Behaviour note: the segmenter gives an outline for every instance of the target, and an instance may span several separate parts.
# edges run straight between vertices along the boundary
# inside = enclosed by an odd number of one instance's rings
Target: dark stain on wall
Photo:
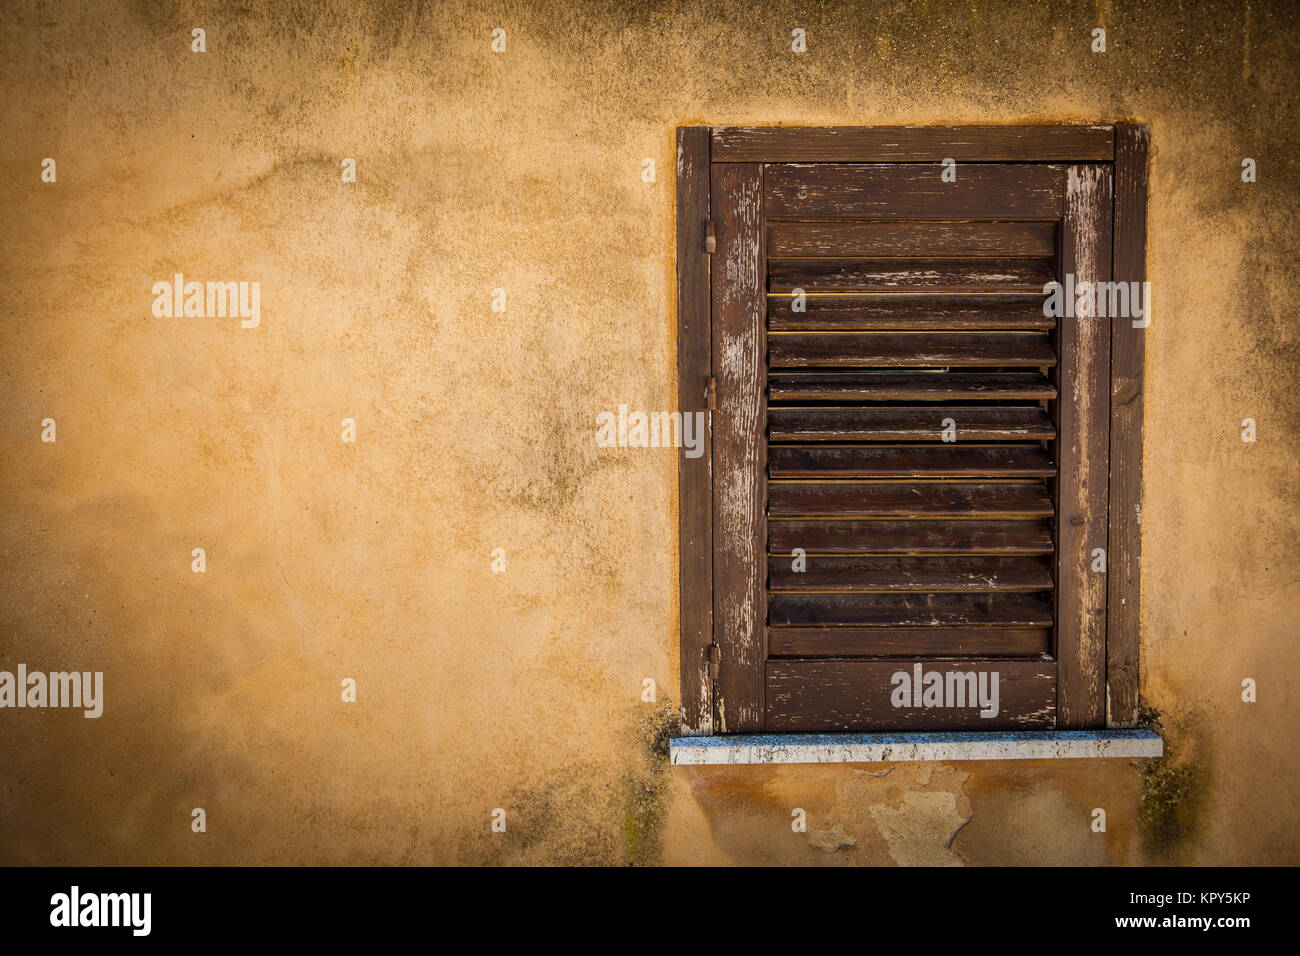
[[[1139,725],[1160,734],[1165,742],[1165,754],[1159,758],[1139,761],[1142,775],[1142,788],[1139,815],[1143,845],[1151,858],[1169,863],[1185,862],[1188,854],[1188,844],[1196,839],[1202,824],[1205,796],[1212,783],[1211,763],[1202,738],[1195,733],[1196,718],[1191,715],[1183,717],[1175,727],[1164,726],[1160,712],[1144,705],[1139,712]]]

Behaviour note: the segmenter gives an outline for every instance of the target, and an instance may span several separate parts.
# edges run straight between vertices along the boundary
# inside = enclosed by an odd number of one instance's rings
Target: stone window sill
[[[670,741],[670,760],[673,765],[852,763],[1091,758],[1142,758],[1163,756],[1163,739],[1149,730],[1091,730],[1087,731],[908,732],[857,734],[766,734],[676,738]]]

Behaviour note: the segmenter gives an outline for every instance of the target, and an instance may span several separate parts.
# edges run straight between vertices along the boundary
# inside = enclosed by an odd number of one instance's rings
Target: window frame
[[[714,488],[715,423],[714,312],[728,308],[711,276],[720,218],[711,205],[715,182],[736,177],[745,164],[790,163],[972,163],[1101,163],[1112,169],[1110,281],[1145,282],[1149,128],[1138,123],[1107,125],[1058,125],[895,127],[678,127],[677,132],[677,251],[678,402],[681,412],[705,411],[707,425],[702,456],[679,456],[680,673],[682,734],[701,737],[757,729],[752,725],[728,728],[718,699],[753,694],[753,688],[725,684],[736,675],[720,671],[720,647],[715,637],[714,580],[715,517],[720,489]],[[1104,714],[1080,726],[1130,728],[1137,726],[1139,682],[1140,576],[1144,328],[1112,319],[1110,345],[1108,471],[1106,530],[1106,616],[1104,636]],[[755,556],[754,578],[763,592],[762,555]],[[761,712],[762,688],[753,699]]]

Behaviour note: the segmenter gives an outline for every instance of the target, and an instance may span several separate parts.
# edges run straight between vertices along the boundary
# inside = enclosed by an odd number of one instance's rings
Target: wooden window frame
[[[755,464],[755,487],[747,494],[713,487],[714,454],[730,454],[729,431],[765,427],[762,342],[729,363],[713,363],[717,337],[726,330],[727,318],[754,305],[731,300],[710,270],[763,266],[762,224],[741,222],[738,228],[756,230],[755,263],[713,263],[712,250],[729,237],[716,234],[737,218],[710,207],[716,184],[727,184],[727,196],[753,188],[755,165],[770,163],[938,163],[949,157],[959,163],[1040,163],[1107,164],[1111,171],[1111,262],[1094,264],[1101,279],[1142,283],[1145,279],[1149,128],[1141,124],[1119,123],[1110,125],[914,127],[679,127],[677,131],[677,229],[678,399],[681,412],[707,411],[703,454],[697,458],[679,457],[680,661],[682,734],[695,736],[751,731],[762,728],[762,668],[742,657],[758,649],[759,641],[714,641],[715,628],[735,625],[734,599],[715,609],[714,552],[717,547],[753,553],[747,579],[722,582],[725,594],[759,602],[758,620],[765,600],[762,559],[744,533],[718,522],[718,515],[751,515],[764,509],[764,470]],[[1108,476],[1104,523],[1107,537],[1106,612],[1100,646],[1076,649],[1104,661],[1104,701],[1094,693],[1078,695],[1072,708],[1058,708],[1057,728],[1134,728],[1138,712],[1144,332],[1127,321],[1110,321]],[[716,376],[733,376],[727,387],[750,390],[743,420],[721,420],[713,414]],[[1091,505],[1086,495],[1074,503],[1087,514]],[[732,666],[719,669],[719,658],[726,653]]]

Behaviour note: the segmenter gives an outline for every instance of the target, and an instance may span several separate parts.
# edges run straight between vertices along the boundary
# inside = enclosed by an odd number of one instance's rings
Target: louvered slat
[[[775,164],[767,166],[764,178],[764,211],[768,219],[865,219],[926,221],[987,220],[997,221],[1056,220],[1061,215],[1065,168],[1041,165],[965,165],[956,182],[944,182],[933,164]]]
[[[922,656],[1037,657],[1051,650],[1053,593],[1050,479],[1057,468],[1046,446],[1056,435],[1045,404],[1057,398],[1052,318],[1043,314],[1043,285],[1055,278],[1056,213],[1037,221],[895,220],[899,203],[886,195],[892,183],[926,191],[910,170],[784,168],[767,179],[768,215],[798,215],[800,221],[769,220],[767,231],[768,653],[774,658]],[[1024,192],[999,196],[999,208],[1046,209],[1050,171],[1002,169],[978,172],[995,193],[1020,180]],[[816,221],[816,217],[888,208],[878,220]],[[970,189],[944,195],[966,210],[977,211],[985,200]]]
[[[915,594],[861,594],[773,592],[769,599],[769,621],[772,626],[939,627],[946,626],[1020,628],[1043,628],[1052,624],[1050,595],[1022,593],[973,595],[945,593]]]
[[[1025,657],[1045,655],[1050,648],[1051,628],[944,627],[940,628],[858,628],[842,627],[772,627],[768,635],[768,655],[773,658],[858,657],[920,656]]]
[[[1055,223],[1049,221],[1003,222],[919,221],[810,221],[788,222],[777,221],[769,224],[767,231],[767,253],[770,259],[816,257],[928,257],[1003,256],[1051,257],[1055,252],[1056,234]]]
[[[972,520],[941,521],[845,520],[792,520],[771,519],[768,526],[769,549],[773,554],[791,555],[796,547],[810,556],[820,554],[892,555],[1028,555],[1053,553],[1053,543],[1049,529],[1043,521],[1018,520],[996,521]]]
[[[1050,590],[1053,584],[1049,563],[1043,558],[959,557],[936,558],[825,556],[803,561],[804,570],[795,570],[795,562],[788,557],[770,556],[768,565],[769,587],[772,591],[880,592],[1005,592]]]
[[[943,441],[946,419],[955,423],[955,441],[1028,440],[1049,439],[1055,437],[1055,429],[1045,410],[1036,406],[990,407],[964,406],[963,407],[835,407],[825,408],[769,407],[769,438],[776,441]]]
[[[1055,319],[1044,314],[1043,297],[1038,294],[1015,294],[951,295],[915,293],[887,294],[868,295],[816,295],[797,300],[789,294],[767,296],[768,328],[773,331],[892,330],[1017,330],[1054,328]]]
[[[1040,445],[1010,445],[978,446],[945,444],[936,446],[910,445],[791,446],[787,445],[769,445],[769,470],[772,478],[889,478],[914,477],[1052,477],[1056,470],[1047,452]]]
[[[885,258],[881,259],[801,259],[771,260],[768,269],[769,292],[778,294],[801,288],[809,294],[829,292],[893,292],[901,290],[947,292],[1041,292],[1053,277],[1051,260],[1032,258]]]
[[[897,368],[951,366],[1013,366],[1044,367],[1056,365],[1055,354],[1045,334],[1028,332],[1009,334],[981,333],[826,333],[822,334],[770,333],[768,337],[769,364],[772,368],[817,366],[824,367],[867,366]]]
[[[1001,400],[1024,399],[1046,400],[1056,397],[1056,388],[1047,377],[1037,372],[994,373],[990,372],[918,372],[904,373],[871,371],[851,372],[796,371],[769,373],[768,394],[771,401],[898,401],[984,399]]]
[[[926,482],[879,481],[875,482],[841,481],[829,482],[774,481],[769,484],[768,509],[772,517],[881,517],[1026,518],[1050,516],[1053,512],[1051,500],[1042,482],[1032,481],[975,483],[939,480]]]

